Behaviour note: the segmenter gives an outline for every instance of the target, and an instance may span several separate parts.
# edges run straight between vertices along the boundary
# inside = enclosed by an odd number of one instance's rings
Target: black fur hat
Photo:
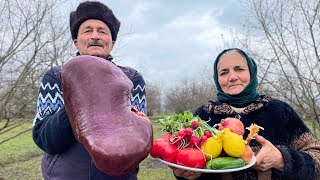
[[[80,25],[85,21],[89,19],[95,19],[103,21],[109,28],[111,31],[113,41],[116,41],[118,32],[120,27],[120,23],[113,13],[111,9],[110,9],[105,5],[99,2],[95,1],[87,1],[80,3],[76,10],[70,13],[70,27],[72,38],[73,40],[77,38]]]

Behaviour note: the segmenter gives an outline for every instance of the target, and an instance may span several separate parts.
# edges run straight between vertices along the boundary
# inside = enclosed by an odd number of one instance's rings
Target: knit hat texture
[[[93,19],[100,20],[106,24],[109,28],[111,32],[113,41],[116,41],[118,32],[120,27],[120,23],[113,13],[112,10],[105,5],[99,2],[95,1],[86,1],[84,2],[79,4],[79,5],[76,10],[77,11],[72,11],[70,14],[70,27],[72,38],[73,40],[77,38],[80,25],[85,21],[89,19]]]

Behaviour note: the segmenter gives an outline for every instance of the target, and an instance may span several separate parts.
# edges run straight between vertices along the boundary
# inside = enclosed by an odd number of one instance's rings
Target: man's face
[[[111,32],[108,26],[103,22],[99,20],[91,19],[84,21],[79,27],[77,39],[74,40],[74,44],[76,48],[77,48],[81,55],[88,55],[97,56],[103,58],[107,58],[113,48],[114,44],[113,40],[112,42],[112,37]]]

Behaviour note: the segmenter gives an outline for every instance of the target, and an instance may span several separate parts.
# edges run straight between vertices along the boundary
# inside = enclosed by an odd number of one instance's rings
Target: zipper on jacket
[[[94,180],[94,171],[93,162],[90,156],[89,161],[89,180]]]

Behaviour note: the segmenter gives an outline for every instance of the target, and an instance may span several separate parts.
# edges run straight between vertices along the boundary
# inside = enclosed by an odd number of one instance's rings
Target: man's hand
[[[261,150],[259,152],[256,156],[256,162],[253,168],[260,171],[265,171],[272,168],[275,168],[281,171],[284,169],[284,163],[283,158],[281,153],[271,142],[267,140],[263,137],[259,135],[257,135],[256,137],[255,135],[255,140],[261,144],[262,146]]]

